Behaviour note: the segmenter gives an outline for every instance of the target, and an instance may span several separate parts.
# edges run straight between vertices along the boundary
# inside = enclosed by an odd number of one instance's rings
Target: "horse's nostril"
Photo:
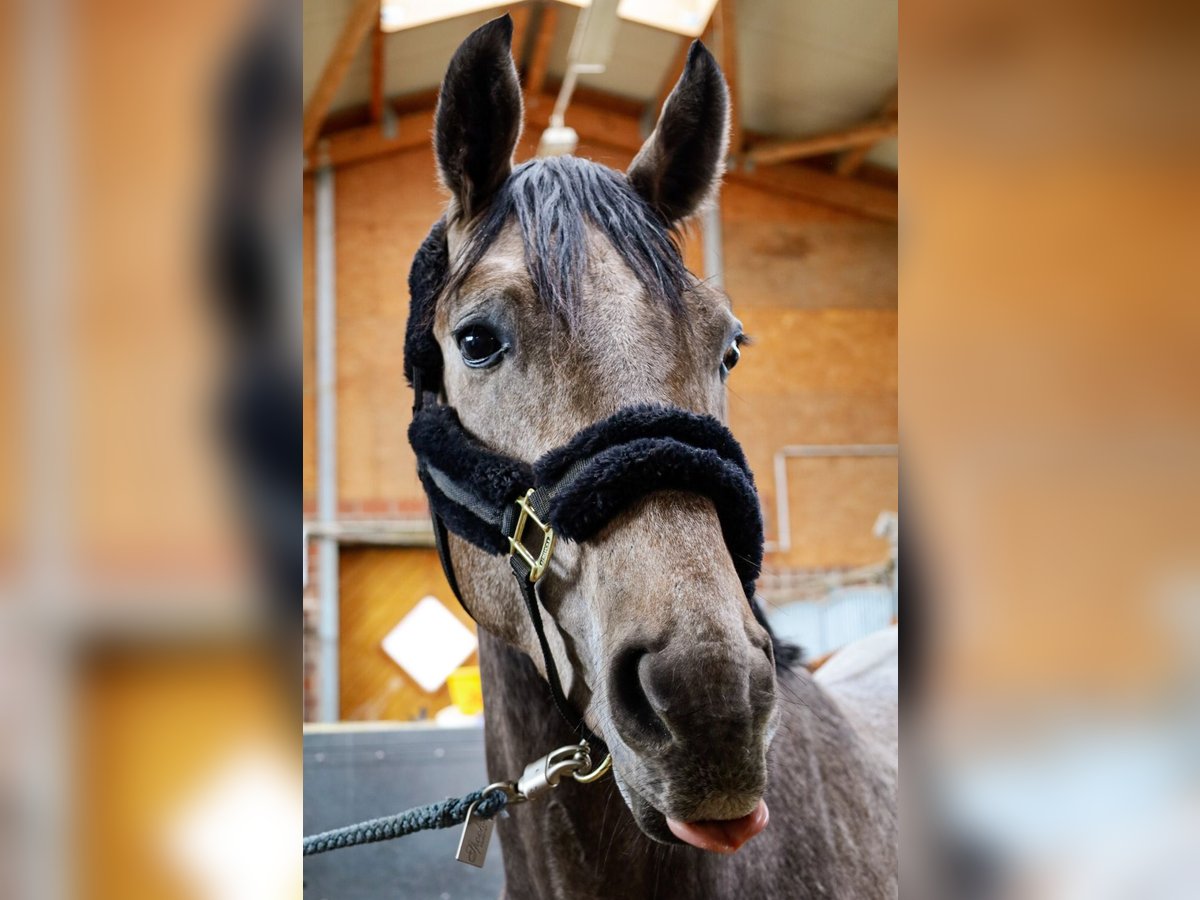
[[[611,687],[611,694],[615,723],[627,741],[638,744],[659,742],[670,739],[670,735],[647,694],[643,680],[643,671],[650,658],[648,648],[635,646],[618,653],[613,665]]]
[[[751,627],[747,629],[747,636],[752,647],[756,647],[762,651],[768,662],[772,671],[775,669],[775,662],[773,641],[770,633],[760,627]]]

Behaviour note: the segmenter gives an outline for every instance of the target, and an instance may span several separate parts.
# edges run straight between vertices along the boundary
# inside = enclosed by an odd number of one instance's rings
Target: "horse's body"
[[[569,701],[612,753],[612,777],[589,785],[570,783],[513,810],[499,825],[511,898],[889,897],[897,894],[895,634],[882,634],[831,659],[817,676],[790,668],[747,599],[713,502],[700,491],[650,489],[584,542],[561,541],[540,584],[548,646]],[[449,274],[415,323],[426,342],[405,349],[436,371],[440,396],[475,442],[515,459],[529,462],[631,404],[661,405],[724,420],[726,383],[744,338],[726,296],[686,271],[671,234],[717,191],[727,145],[729,95],[713,57],[697,43],[654,132],[625,174],[569,157],[511,166],[523,115],[519,85],[509,52],[512,22],[505,17],[474,32],[454,55],[441,91],[434,133],[439,172],[452,197],[438,245]],[[578,740],[549,701],[546,666],[519,587],[505,561],[452,534],[448,547],[463,598],[480,627],[489,771],[494,781],[512,779],[537,757]]]
[[[813,676],[803,669],[779,677],[783,721],[771,747],[767,800],[772,814],[769,826],[734,855],[716,855],[690,847],[657,844],[641,833],[611,779],[586,787],[566,783],[543,801],[517,807],[498,827],[503,846],[508,898],[571,898],[660,898],[877,898],[897,896],[896,725],[896,647],[894,628],[845,648]],[[488,768],[495,778],[520,771],[528,761],[571,741],[571,734],[547,700],[546,685],[527,657],[486,633],[480,632],[480,655],[484,686]]]

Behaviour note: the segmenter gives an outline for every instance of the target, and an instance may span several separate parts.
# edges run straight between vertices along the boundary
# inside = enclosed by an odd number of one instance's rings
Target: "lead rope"
[[[305,837],[303,841],[303,855],[307,856],[347,847],[390,840],[425,830],[443,829],[465,824],[454,859],[481,868],[484,864],[494,826],[494,817],[509,806],[535,799],[556,787],[567,776],[582,784],[591,784],[605,775],[611,767],[611,760],[607,756],[599,766],[593,767],[588,744],[584,743],[562,747],[529,764],[517,781],[497,782],[459,798],[455,798]]]
[[[475,814],[484,819],[491,819],[508,805],[508,795],[502,791],[487,793],[487,789],[481,789],[461,797],[414,808],[395,815],[379,818],[305,837],[303,841],[303,855],[308,856],[346,847],[390,840],[424,830],[449,828],[462,823],[473,808]]]

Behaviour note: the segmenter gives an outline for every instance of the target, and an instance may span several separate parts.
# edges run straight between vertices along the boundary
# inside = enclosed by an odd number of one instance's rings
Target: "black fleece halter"
[[[405,371],[416,393],[409,437],[418,461],[418,473],[429,499],[439,557],[452,590],[472,618],[459,590],[447,542],[446,529],[493,555],[507,555],[538,639],[552,696],[563,718],[589,740],[601,743],[567,701],[545,634],[537,590],[558,538],[579,542],[588,540],[632,504],[651,493],[670,489],[702,495],[713,501],[729,553],[757,620],[767,624],[753,596],[762,561],[763,529],[758,495],[742,449],[729,430],[714,418],[667,406],[645,405],[627,407],[577,433],[569,442],[547,453],[531,465],[487,448],[465,429],[453,408],[439,404],[443,360],[432,332],[433,306],[449,271],[444,225],[439,221],[418,251],[409,277],[411,304],[405,347]]]

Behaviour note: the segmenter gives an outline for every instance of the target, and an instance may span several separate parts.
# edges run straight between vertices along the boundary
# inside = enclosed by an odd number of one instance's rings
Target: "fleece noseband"
[[[764,528],[752,474],[739,444],[727,428],[712,417],[667,406],[645,405],[627,407],[577,433],[571,440],[529,464],[486,447],[466,430],[454,409],[437,401],[441,388],[441,356],[432,334],[432,305],[446,276],[447,259],[443,226],[439,223],[419,250],[410,276],[411,306],[406,346],[406,369],[416,394],[409,438],[417,457],[418,473],[430,503],[439,555],[452,590],[462,603],[446,538],[447,530],[491,554],[507,556],[539,640],[551,693],[562,715],[590,739],[598,741],[566,701],[545,635],[536,586],[547,570],[556,539],[586,542],[625,510],[651,493],[668,490],[699,494],[713,501],[725,542],[746,595],[759,621],[765,623],[753,596],[762,561]]]

